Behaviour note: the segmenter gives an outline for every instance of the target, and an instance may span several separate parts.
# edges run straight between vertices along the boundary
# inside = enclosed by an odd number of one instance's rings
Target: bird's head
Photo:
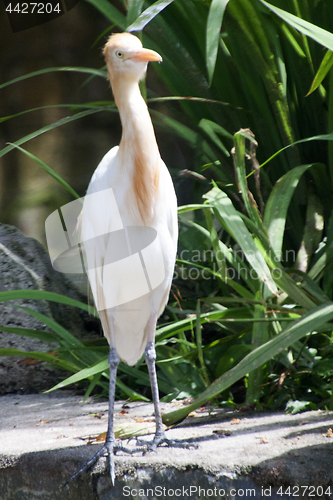
[[[146,71],[148,62],[151,61],[162,61],[161,57],[157,52],[143,48],[140,39],[129,33],[112,34],[104,48],[104,54],[109,74],[111,80],[117,78],[139,81],[142,79]]]

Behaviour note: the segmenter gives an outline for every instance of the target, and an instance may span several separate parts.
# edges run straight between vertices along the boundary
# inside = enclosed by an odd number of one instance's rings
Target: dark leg
[[[114,459],[114,451],[120,450],[122,451],[129,452],[130,451],[116,445],[114,433],[113,417],[114,413],[114,405],[115,391],[117,368],[119,363],[119,359],[115,349],[110,347],[109,357],[108,359],[110,370],[109,395],[108,425],[106,440],[102,448],[78,471],[74,474],[66,484],[74,479],[89,468],[92,465],[102,456],[107,452],[112,484],[114,485],[115,480]]]
[[[173,440],[169,440],[166,436],[163,426],[160,408],[158,384],[157,380],[155,362],[156,358],[155,341],[156,316],[151,316],[150,320],[147,345],[145,351],[145,358],[149,373],[154,409],[156,425],[156,432],[152,443],[149,447],[149,451],[155,451],[159,444],[166,443],[168,446],[182,448],[196,448],[197,446],[191,443]]]
[[[108,424],[107,436],[104,447],[105,446],[108,454],[109,466],[112,484],[114,485],[115,478],[114,463],[114,455],[113,453],[115,445],[114,426],[114,411],[115,389],[116,383],[117,369],[119,362],[119,358],[114,348],[110,348],[109,357],[108,361],[110,369],[109,394]]]
[[[156,426],[156,431],[154,439],[152,444],[150,447],[150,451],[155,451],[157,447],[161,442],[166,440],[165,432],[163,426],[160,408],[159,399],[159,393],[157,380],[155,363],[156,357],[156,352],[155,348],[154,341],[148,341],[145,351],[145,355],[146,363],[148,368],[151,386]]]

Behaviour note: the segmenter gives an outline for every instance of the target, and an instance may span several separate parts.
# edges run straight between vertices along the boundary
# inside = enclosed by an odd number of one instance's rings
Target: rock
[[[329,431],[332,426],[333,411],[312,411],[294,415],[277,412],[246,412],[215,408],[200,408],[193,415],[167,431],[167,438],[188,441],[198,445],[197,449],[159,447],[156,453],[135,453],[131,455],[119,451],[115,457],[116,481],[112,487],[105,456],[64,488],[60,489],[79,468],[96,453],[103,443],[86,445],[107,430],[108,401],[89,399],[82,406],[82,398],[69,391],[55,391],[49,394],[7,395],[0,397],[1,418],[0,441],[0,500],[71,500],[164,499],[189,498],[196,500],[220,499],[239,500],[251,499],[290,500],[333,500],[332,438]],[[115,431],[152,422],[154,409],[152,403],[129,402],[115,401]],[[180,402],[161,403],[162,414],[179,408]],[[137,445],[135,440],[123,440],[122,445],[134,451]],[[140,437],[150,443],[153,435]]]
[[[43,290],[65,295],[74,299],[86,302],[86,297],[74,287],[72,283],[62,274],[53,269],[47,252],[37,240],[25,236],[19,230],[12,226],[0,224],[0,292],[12,290]],[[50,351],[54,346],[39,340],[1,331],[1,326],[17,327],[45,331],[49,331],[45,325],[22,309],[15,307],[17,305],[28,307],[52,318],[76,336],[82,337],[89,335],[88,328],[88,314],[82,310],[53,302],[38,300],[13,300],[0,302],[0,347],[17,349],[25,351]],[[0,394],[11,393],[30,393],[49,389],[64,377],[64,373],[54,369],[44,363],[31,366],[17,364],[21,358],[15,357],[0,357]]]

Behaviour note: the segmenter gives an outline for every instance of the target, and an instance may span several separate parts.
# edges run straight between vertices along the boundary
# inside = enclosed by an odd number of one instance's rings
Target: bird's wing
[[[104,333],[110,344],[115,347],[120,358],[129,364],[134,364],[141,356],[146,345],[149,319],[152,314],[159,316],[163,311],[168,299],[172,279],[177,243],[177,210],[176,199],[170,174],[161,159],[161,176],[155,209],[155,215],[150,227],[138,225],[137,213],[135,218],[128,209],[124,187],[129,184],[126,173],[117,174],[117,149],[113,148],[104,158],[94,173],[85,198],[81,219],[81,236],[85,251],[85,262],[94,299],[102,321]]]
[[[80,214],[78,222],[78,230],[80,233],[80,240],[83,246],[85,265],[96,306],[99,311],[105,309],[104,305],[103,282],[103,270],[109,234],[121,228],[121,220],[112,189],[112,176],[116,162],[116,157],[118,150],[118,146],[111,149],[103,158],[96,169],[89,184],[87,192],[84,198],[83,208]]]

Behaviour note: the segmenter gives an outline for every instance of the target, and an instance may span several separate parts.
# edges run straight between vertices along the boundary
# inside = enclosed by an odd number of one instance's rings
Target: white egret
[[[104,453],[108,454],[112,483],[115,479],[113,453],[121,448],[115,442],[113,420],[116,375],[119,358],[130,365],[134,365],[144,352],[149,372],[156,423],[156,434],[149,449],[154,450],[161,442],[167,442],[161,416],[155,365],[155,332],[157,319],[163,311],[168,300],[175,263],[178,236],[176,195],[170,174],[160,155],[148,109],[139,89],[139,81],[144,77],[149,61],[162,61],[161,56],[154,51],[143,48],[139,38],[128,33],[113,34],[106,44],[104,51],[109,78],[122,125],[121,143],[106,154],[95,171],[90,182],[79,222],[89,280],[96,306],[99,311],[104,333],[110,345],[109,359],[110,375],[108,432],[104,446],[72,479]]]

